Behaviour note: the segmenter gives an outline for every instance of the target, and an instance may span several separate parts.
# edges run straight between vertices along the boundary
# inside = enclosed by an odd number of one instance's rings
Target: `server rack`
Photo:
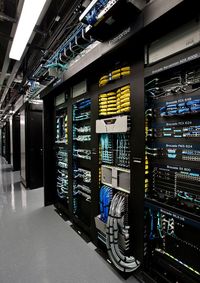
[[[20,172],[21,176],[21,180],[24,186],[32,189],[44,186],[43,185],[43,153],[42,138],[43,134],[42,127],[42,104],[26,103],[20,110],[20,136],[21,166]]]
[[[142,270],[146,272],[137,276],[145,282],[172,282],[179,280],[189,280],[185,282],[193,282],[200,279],[192,279],[191,274],[183,279],[183,273],[179,272],[180,265],[171,258],[166,262],[165,255],[160,252],[160,256],[153,258],[154,254],[159,252],[152,247],[148,238],[151,231],[151,215],[149,215],[149,208],[153,211],[154,224],[158,213],[170,216],[170,210],[167,210],[165,205],[155,203],[154,200],[148,198],[147,191],[153,184],[151,178],[153,162],[145,155],[145,134],[144,129],[151,125],[146,121],[145,112],[152,103],[144,94],[144,76],[146,77],[145,84],[153,77],[152,72],[160,68],[159,64],[145,69],[145,76],[144,72],[143,46],[144,46],[143,38],[137,35],[134,41],[130,40],[124,46],[120,47],[120,52],[114,52],[104,56],[103,63],[100,60],[82,72],[78,73],[79,78],[77,81],[73,78],[68,80],[67,83],[62,85],[44,97],[44,126],[47,131],[48,135],[44,140],[45,152],[44,167],[45,165],[45,200],[46,205],[55,203],[56,194],[55,171],[54,164],[50,168],[47,164],[51,162],[55,163],[55,158],[52,152],[53,139],[55,128],[50,126],[55,124],[54,101],[54,95],[70,89],[75,83],[79,82],[85,77],[90,78],[90,94],[84,95],[80,98],[85,99],[95,96],[96,114],[94,119],[98,120],[102,118],[97,114],[98,104],[98,98],[100,94],[109,92],[115,90],[128,84],[131,86],[131,108],[130,117],[132,126],[130,142],[131,142],[130,166],[131,170],[131,185],[129,205],[130,225],[132,229],[131,234],[131,252],[141,263]],[[73,214],[73,163],[74,159],[73,154],[73,134],[69,138],[69,147],[70,155],[68,169],[71,173],[68,175],[69,181],[69,188],[71,201],[68,217],[74,223],[78,225],[78,232],[82,230],[87,233],[97,246],[99,250],[107,250],[100,243],[98,236],[98,229],[96,229],[96,222],[92,224],[93,234],[84,226],[82,222],[77,221]],[[122,80],[117,80],[99,89],[97,85],[98,80],[104,73],[108,73],[113,70],[111,66],[113,62],[119,62],[127,63],[127,58],[121,54],[125,53],[131,55],[130,65],[132,71],[130,77]],[[95,173],[96,184],[95,195],[92,202],[93,212],[93,217],[98,216],[100,212],[99,203],[99,172],[99,159],[95,164]],[[73,133],[73,123],[72,119],[73,105],[80,100],[70,97],[67,104],[68,114],[68,133]],[[172,29],[181,22],[176,17],[176,13],[169,14],[156,21],[157,25],[172,19],[172,24],[165,30]],[[143,31],[147,39],[156,39],[162,32],[157,29],[153,32],[155,26],[153,23],[150,27],[146,27]],[[96,141],[95,154],[100,157],[98,150],[97,151],[99,135],[94,131],[93,136]],[[178,61],[188,56],[182,54],[194,55],[195,52],[186,51],[181,54]],[[184,215],[186,225],[191,225],[191,220],[185,212]],[[194,233],[199,236],[197,228],[199,225],[195,214],[195,224]],[[56,207],[68,213],[59,203]],[[181,216],[176,210],[174,217],[177,218]],[[176,11],[182,11],[183,6],[176,8]],[[167,263],[171,270],[167,270],[164,266]],[[172,63],[177,61],[173,58],[168,61]],[[156,269],[161,269],[160,274],[156,273]],[[198,238],[194,237],[195,246]],[[179,222],[180,226],[185,224]],[[52,174],[51,178],[46,177]],[[96,71],[96,76],[92,71]],[[133,43],[137,42],[137,46]],[[173,264],[175,268],[171,268]]]
[[[69,217],[73,224],[73,228],[83,235],[95,240],[94,218],[95,212],[97,208],[93,204],[92,200],[96,199],[96,188],[98,185],[98,180],[99,174],[97,173],[98,169],[98,138],[83,142],[76,140],[75,133],[77,128],[84,127],[85,121],[90,128],[90,134],[95,136],[95,123],[96,107],[97,101],[95,96],[91,96],[89,88],[83,95],[73,98],[72,91],[70,95],[70,85],[66,85],[61,88],[60,92],[56,91],[54,96],[50,96],[54,98],[44,97],[44,114],[43,118],[46,134],[44,137],[44,176],[45,198],[45,204],[48,205],[53,203],[58,210]],[[85,100],[90,101],[89,109],[91,118],[84,120],[76,121],[75,113],[75,109],[78,104],[84,102]],[[62,195],[59,190],[62,180],[59,172],[61,171],[58,164],[59,151],[63,151],[66,165],[63,165],[65,168],[64,176],[67,181],[63,187],[64,190]],[[74,175],[74,171],[81,168],[85,172],[93,172],[88,183],[79,177]],[[77,156],[75,150],[80,146],[83,150],[88,148],[89,151],[91,147],[89,160]],[[75,186],[88,186],[90,197],[91,199],[87,200],[80,192],[78,188],[75,193]],[[64,122],[64,135],[66,137],[62,140],[58,138],[59,124]],[[63,96],[63,103],[56,105],[58,100]],[[75,84],[74,82],[71,86]],[[51,161],[51,166],[49,166]]]
[[[5,149],[6,151],[5,144],[5,125],[2,129],[2,130],[1,134],[2,133],[1,138],[2,140],[1,145],[2,151],[1,149],[2,153],[2,156],[5,157]]]
[[[197,282],[200,276],[199,261],[200,256],[199,251],[199,238],[200,234],[199,211],[199,160],[199,136],[198,132],[199,116],[199,101],[198,72],[199,60],[196,55],[196,47],[159,63],[151,67],[147,68],[146,77],[146,108],[146,155],[149,165],[149,171],[147,177],[148,184],[146,188],[145,213],[146,249],[146,266],[149,272],[158,280],[163,280],[163,282],[176,282],[173,280],[181,280],[181,282]],[[174,67],[169,67],[175,65],[171,62],[180,62]],[[159,90],[155,92],[155,83]],[[154,71],[160,69],[155,76]],[[197,59],[192,61],[188,58],[196,58]]]
[[[148,30],[151,35],[147,35],[147,47],[145,73],[145,116],[146,156],[147,168],[145,180],[144,245],[144,270],[156,282],[198,282],[200,278],[199,257],[200,259],[199,248],[200,227],[199,218],[199,187],[198,130],[199,119],[198,106],[199,98],[198,79],[199,57],[199,43],[189,48],[184,43],[184,37],[181,44],[175,39],[171,40],[176,51],[172,50],[172,55],[166,56],[157,46],[156,53],[159,59],[152,57],[151,49],[148,48],[154,40],[162,42],[164,34],[166,39],[175,34],[176,29],[182,32],[181,27],[187,35],[188,24],[194,23],[197,15],[194,9],[189,12],[186,5],[179,11],[183,16],[177,20],[175,16],[171,17],[172,22],[164,31],[155,26]],[[149,63],[149,58],[154,62]],[[160,19],[160,23],[164,21],[164,19]],[[165,41],[165,45],[170,44]]]
[[[10,124],[8,120],[2,129],[2,155],[6,160],[9,165],[10,163],[10,134]]]
[[[18,112],[17,114],[13,115],[11,119],[12,119],[11,129],[12,133],[11,140],[11,152],[12,150],[11,157],[11,164],[14,172],[15,171],[19,171],[20,169],[20,132],[20,117]]]
[[[43,97],[44,105],[44,127],[45,131],[44,142],[44,174],[45,204],[48,205],[53,203],[59,212],[67,216],[72,223],[73,228],[81,235],[85,235],[96,244],[98,250],[107,260],[108,258],[106,245],[99,238],[97,223],[100,212],[100,201],[101,175],[100,140],[100,136],[97,132],[96,121],[105,118],[113,119],[121,114],[102,116],[99,113],[99,98],[102,93],[112,92],[127,86],[129,86],[131,94],[130,102],[132,110],[127,112],[129,123],[132,124],[132,130],[128,135],[130,145],[129,164],[127,168],[119,163],[113,164],[114,168],[118,168],[120,174],[126,177],[131,178],[128,182],[129,192],[124,194],[128,198],[130,233],[131,237],[135,240],[130,241],[130,253],[138,259],[138,266],[143,258],[143,242],[137,240],[142,238],[143,234],[143,193],[142,189],[144,182],[144,149],[143,145],[144,141],[144,132],[141,126],[144,122],[143,113],[143,80],[143,46],[133,47],[133,43],[130,40],[128,50],[134,50],[134,56],[128,60],[126,54],[127,46],[109,55],[109,60],[104,59],[98,63],[98,72],[94,73],[93,68],[97,69],[97,65],[92,66],[86,73],[81,74],[54,90],[50,93]],[[67,194],[66,198],[59,197],[57,193],[57,158],[58,148],[61,148],[61,143],[64,151],[68,158],[67,167],[68,180],[67,187]],[[128,65],[130,66],[130,74],[113,81],[102,87],[99,87],[99,80],[102,75],[116,69]],[[57,126],[60,117],[63,117],[67,114],[67,122],[68,142],[56,142]],[[73,90],[76,85],[85,79],[87,76],[87,90],[79,96],[74,97]],[[84,181],[83,176],[79,176],[84,173],[91,175],[91,180]],[[121,189],[113,189],[113,194],[123,191],[125,185],[121,184]],[[55,103],[63,96],[64,98],[62,104],[56,107]],[[131,174],[125,175],[131,168]],[[139,118],[140,124],[135,123]],[[124,179],[120,176],[120,182]],[[113,149],[114,155],[116,154],[115,149]],[[140,221],[136,221],[140,216]],[[105,223],[101,223],[105,228]]]

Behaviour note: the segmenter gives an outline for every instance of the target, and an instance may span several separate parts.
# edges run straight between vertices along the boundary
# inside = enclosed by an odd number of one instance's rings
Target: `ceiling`
[[[32,75],[39,65],[47,60],[64,40],[67,36],[77,25],[79,16],[88,4],[91,1],[77,0],[73,1],[69,0],[47,0],[44,10],[39,23],[35,28],[28,45],[20,62],[9,59],[9,52],[11,47],[17,24],[17,21],[20,15],[24,0],[0,0],[0,120],[3,113],[18,99],[20,95],[24,94],[25,90],[24,86],[26,81],[31,78]]]

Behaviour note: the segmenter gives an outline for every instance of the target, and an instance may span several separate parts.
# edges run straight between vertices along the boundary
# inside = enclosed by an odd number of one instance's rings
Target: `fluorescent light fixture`
[[[14,38],[9,56],[9,58],[14,59],[19,61],[29,40],[33,30],[41,13],[46,2],[46,0],[25,0],[24,3],[20,17],[16,31]]]

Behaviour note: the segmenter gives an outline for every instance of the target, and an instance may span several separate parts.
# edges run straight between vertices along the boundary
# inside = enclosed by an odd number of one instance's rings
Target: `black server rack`
[[[85,238],[90,237],[95,240],[94,217],[96,208],[93,204],[92,200],[96,199],[96,188],[98,185],[99,174],[97,173],[98,169],[98,137],[91,139],[91,135],[95,136],[96,107],[97,101],[95,96],[92,97],[89,89],[83,94],[74,98],[70,91],[70,86],[62,86],[63,90],[54,92],[53,99],[48,97],[44,97],[44,129],[46,129],[44,139],[44,172],[45,204],[47,205],[53,203],[58,210],[69,217],[72,222],[74,229],[79,231]]]
[[[81,236],[85,233],[96,246],[98,252],[110,262],[122,274],[138,270],[136,274],[140,282],[199,282],[199,237],[199,172],[199,104],[199,46],[190,49],[150,65],[145,65],[148,54],[148,44],[157,39],[164,33],[174,29],[193,17],[195,12],[188,13],[184,12],[185,17],[177,18],[176,13],[186,11],[187,3],[183,3],[162,17],[162,9],[160,1],[152,1],[144,15],[144,30],[117,47],[77,74],[73,69],[74,75],[59,85],[54,84],[50,90],[41,96],[44,102],[44,175],[45,205],[54,204],[58,211],[72,222],[72,226]],[[78,96],[74,95],[77,84],[86,79],[86,89]],[[144,46],[147,42],[146,58],[144,60]],[[170,24],[165,28],[159,28],[170,20]],[[151,24],[151,16],[157,20]],[[61,140],[55,137],[61,132]],[[153,11],[152,7],[159,8],[157,12]],[[60,170],[59,161],[64,168]]]
[[[11,164],[13,168],[13,171],[19,171],[20,169],[20,156],[21,158],[20,151],[20,116],[18,112],[17,114],[13,115],[12,120],[12,128],[11,126],[12,134],[12,149]]]
[[[5,124],[2,128],[2,132],[0,133],[2,133],[1,137],[2,141],[1,143],[2,151],[1,149],[2,153],[2,155],[5,159],[6,152],[5,154],[6,150],[6,137],[5,139],[6,135]]]
[[[145,80],[146,86],[146,124],[145,128],[146,136],[146,158],[149,168],[146,177],[145,200],[145,230],[146,266],[148,271],[158,280],[162,280],[162,282],[198,282],[200,275],[200,268],[199,264],[200,254],[199,237],[200,239],[200,220],[199,216],[200,192],[200,176],[199,165],[200,160],[199,156],[200,152],[199,143],[199,115],[200,107],[199,84],[199,59],[189,61],[195,58],[196,50],[192,49],[148,68]],[[153,75],[154,71],[160,69],[160,71]],[[179,62],[179,64],[173,64],[173,62]],[[174,68],[170,67],[176,65]]]
[[[187,45],[187,39],[188,26],[193,25],[194,29],[198,19],[194,6],[191,12],[185,2],[181,9],[176,11],[183,16],[171,15],[159,20],[160,26],[170,18],[171,22],[164,30],[154,25],[148,30],[147,39],[146,62],[144,79],[145,89],[145,158],[146,165],[144,190],[145,188],[144,215],[144,271],[156,282],[200,282],[200,276],[200,225],[199,210],[200,188],[199,129],[200,98],[199,93],[199,44],[192,43],[192,48]],[[195,35],[191,32],[189,36],[195,40]],[[151,48],[151,43],[155,48],[153,52]],[[177,39],[181,37],[181,44]],[[155,42],[160,43],[159,47]],[[171,47],[172,42],[174,51]]]
[[[33,189],[38,188],[43,186],[43,149],[42,140],[43,136],[42,121],[42,104],[26,103],[20,111],[20,143],[21,161],[20,168],[21,180],[24,186],[28,188]]]
[[[88,69],[88,73],[81,74],[47,94],[43,96],[44,110],[44,127],[45,131],[44,142],[44,174],[45,204],[48,205],[53,203],[60,213],[65,214],[72,223],[72,227],[87,240],[92,240],[97,247],[97,251],[104,257],[109,260],[107,252],[106,241],[106,219],[112,199],[122,199],[126,217],[124,224],[126,229],[119,228],[120,238],[119,243],[125,261],[130,260],[130,265],[126,269],[126,262],[119,264],[113,258],[113,265],[123,273],[132,271],[138,268],[143,259],[143,218],[143,203],[144,165],[144,133],[143,129],[144,119],[144,111],[143,74],[144,70],[143,59],[143,47],[139,45],[136,49],[131,41],[128,50],[134,50],[134,57],[127,59],[126,53],[127,46],[120,50],[110,54],[105,63],[105,59],[98,63],[98,72],[94,73],[95,65]],[[76,97],[77,86],[83,83],[86,76],[85,91]],[[103,194],[108,194],[109,198],[107,208],[102,198]],[[101,110],[106,101],[107,113]],[[115,131],[109,131],[109,127]],[[140,222],[136,220],[140,217]],[[140,123],[136,123],[138,119]]]
[[[10,164],[11,160],[10,151],[10,123],[8,120],[4,126],[3,125],[2,132],[2,156],[4,157],[8,164]]]

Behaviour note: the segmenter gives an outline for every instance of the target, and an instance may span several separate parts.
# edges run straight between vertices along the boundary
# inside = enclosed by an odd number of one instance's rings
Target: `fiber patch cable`
[[[68,156],[66,151],[64,151],[61,147],[57,152],[56,154],[57,166],[65,169],[68,168]]]
[[[78,195],[80,195],[84,197],[85,199],[86,197],[86,201],[91,201],[91,190],[88,186],[77,184],[76,180],[73,185],[73,194],[76,199],[77,194]],[[76,206],[78,209],[77,203],[76,201]]]
[[[74,117],[73,121],[80,121],[90,119],[91,115],[91,113],[89,112],[81,112],[75,116]]]
[[[75,149],[73,150],[74,152],[74,156],[82,159],[91,160],[91,150],[87,149]]]
[[[100,87],[104,86],[110,82],[124,77],[130,75],[131,71],[131,70],[130,66],[125,66],[127,67],[123,67],[115,70],[106,75],[102,76],[99,81],[99,87]]]
[[[78,127],[80,128],[76,127],[75,126],[75,130],[79,133],[90,133],[91,131],[91,126],[87,125],[89,126]]]
[[[68,176],[66,174],[62,174],[62,175],[57,177],[57,193],[60,198],[68,198]]]
[[[75,140],[81,142],[91,141],[91,135],[78,135],[78,136],[73,138],[73,140]]]
[[[114,115],[123,113],[130,112],[130,98],[131,94],[130,85],[127,85],[123,87],[116,90],[116,92],[114,91],[108,93],[104,93],[99,95],[99,115],[101,116]]]
[[[74,178],[78,178],[82,179],[85,183],[91,183],[91,171],[81,168],[78,168],[73,170],[74,174]]]

